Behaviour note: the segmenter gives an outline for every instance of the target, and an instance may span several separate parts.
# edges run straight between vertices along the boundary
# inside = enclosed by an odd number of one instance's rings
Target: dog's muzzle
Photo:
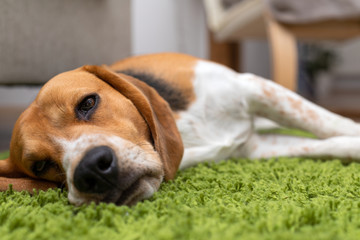
[[[152,151],[147,151],[137,145],[118,137],[114,136],[110,137],[102,135],[85,135],[71,142],[64,142],[65,153],[63,163],[64,169],[67,174],[67,180],[69,192],[68,196],[69,200],[72,204],[79,205],[92,202],[99,203],[101,202],[114,203],[118,205],[132,205],[139,201],[150,197],[159,187],[164,175],[164,171],[160,160],[157,154]]]
[[[85,193],[101,194],[106,192],[112,189],[116,186],[119,172],[118,168],[117,159],[115,154],[111,148],[106,146],[99,146],[89,150],[84,156],[76,168],[74,174],[74,185],[80,192]]]

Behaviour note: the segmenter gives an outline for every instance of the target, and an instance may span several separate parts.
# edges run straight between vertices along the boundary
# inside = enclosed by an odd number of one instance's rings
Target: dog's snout
[[[87,193],[104,193],[114,188],[115,186],[118,175],[118,168],[116,156],[111,148],[106,146],[100,146],[91,149],[85,154],[76,168],[74,174],[74,185],[80,192]]]

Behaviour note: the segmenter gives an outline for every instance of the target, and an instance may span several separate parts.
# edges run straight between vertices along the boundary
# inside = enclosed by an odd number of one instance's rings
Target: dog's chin
[[[107,192],[103,194],[85,194],[77,191],[73,186],[69,187],[68,201],[72,204],[78,206],[85,204],[89,204],[93,202],[97,204],[101,202],[109,203],[113,203],[117,205],[124,205],[131,206],[142,200],[150,198],[159,188],[162,181],[162,177],[158,178],[150,176],[143,176],[132,183],[129,187],[122,191],[114,187],[114,189]]]

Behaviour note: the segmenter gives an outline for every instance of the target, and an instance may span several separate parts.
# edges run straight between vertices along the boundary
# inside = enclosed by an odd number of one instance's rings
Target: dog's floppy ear
[[[154,141],[155,149],[158,152],[164,167],[165,175],[165,180],[169,180],[174,178],[182,158],[184,149],[183,144],[170,108],[167,102],[151,87],[139,80],[129,76],[122,74],[115,73],[107,67],[93,66],[84,66],[83,69],[93,74],[107,83],[126,97],[133,102],[133,103],[147,123],[150,129]]]
[[[13,190],[20,191],[24,190],[32,193],[33,189],[44,190],[57,187],[57,183],[49,182],[50,181],[33,179],[27,176],[20,170],[16,167],[16,165],[11,162],[10,158],[4,160],[0,160],[0,191],[5,191],[9,189],[9,185],[11,184]]]

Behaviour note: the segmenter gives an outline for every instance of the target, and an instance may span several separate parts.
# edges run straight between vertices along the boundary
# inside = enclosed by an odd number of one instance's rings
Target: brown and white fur
[[[360,125],[349,119],[339,116],[313,104],[294,93],[272,82],[251,74],[241,74],[221,65],[182,54],[167,53],[133,57],[118,62],[110,66],[87,66],[55,76],[41,90],[36,99],[20,117],[14,128],[10,150],[10,158],[0,163],[0,188],[4,191],[11,182],[16,190],[54,187],[65,181],[69,191],[69,202],[78,205],[90,202],[111,202],[130,205],[149,197],[158,189],[163,180],[173,179],[177,170],[206,161],[216,161],[232,157],[263,158],[286,156],[332,157],[354,160],[360,160]],[[311,139],[278,135],[260,135],[255,130],[257,117],[267,118],[282,126],[306,130],[316,135],[319,139]]]

